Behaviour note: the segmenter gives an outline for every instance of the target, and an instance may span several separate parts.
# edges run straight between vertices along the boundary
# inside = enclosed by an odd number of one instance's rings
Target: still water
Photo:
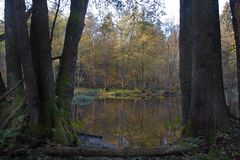
[[[181,114],[180,103],[179,98],[173,97],[166,97],[166,98],[155,100],[157,99],[146,100],[142,99],[128,100],[111,100],[107,99],[99,100],[95,100],[91,103],[86,105],[74,105],[72,110],[72,114],[73,120],[79,124],[78,132],[84,133],[88,134],[99,135],[103,136],[104,140],[119,147],[123,147],[128,146],[128,147],[137,146],[157,146],[162,144],[171,143],[177,140],[180,136],[182,127],[181,126]]]

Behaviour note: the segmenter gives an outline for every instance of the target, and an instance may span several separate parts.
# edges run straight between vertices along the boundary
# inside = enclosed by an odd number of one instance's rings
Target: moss
[[[18,106],[21,102],[23,100],[24,96],[20,95],[16,95],[13,101],[12,106],[14,108],[18,107]]]
[[[59,126],[57,128],[53,128],[52,131],[52,140],[63,145],[69,144],[68,143],[66,137],[65,131],[64,131],[63,127]]]
[[[52,130],[52,140],[63,145],[68,146],[75,146],[78,144],[78,140],[73,128],[70,121],[70,113],[64,110],[56,109],[54,115],[54,127]]]
[[[28,133],[32,136],[31,137],[39,139],[45,139],[49,137],[50,137],[51,133],[51,130],[49,128],[39,124],[36,124],[29,126],[26,131]]]

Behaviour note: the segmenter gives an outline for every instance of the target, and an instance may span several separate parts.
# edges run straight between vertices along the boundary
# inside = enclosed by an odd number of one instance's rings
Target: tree
[[[191,86],[192,80],[191,82],[192,74],[192,32],[192,11],[193,13],[192,5],[192,1],[190,0],[181,0],[180,3],[180,31],[179,40],[180,60],[180,73],[181,93],[181,102],[183,118],[183,123],[186,125],[188,121],[189,113],[191,102]]]
[[[10,6],[14,12],[8,12],[7,15],[16,24],[12,31],[16,34],[10,36],[16,36],[16,43],[21,59],[22,70],[24,75],[25,89],[25,96],[27,104],[26,110],[29,117],[28,125],[25,129],[25,132],[35,138],[45,139],[47,138],[65,145],[73,145],[77,143],[77,139],[70,122],[70,110],[73,93],[73,88],[74,76],[76,61],[78,44],[81,36],[84,25],[84,19],[86,12],[88,0],[84,1],[71,0],[71,11],[67,26],[63,52],[58,80],[58,85],[60,81],[60,86],[57,86],[57,91],[55,92],[54,78],[53,73],[51,53],[51,42],[50,44],[48,17],[47,0],[41,1],[33,0],[33,8],[31,21],[30,36],[29,35],[27,23],[27,19],[25,15],[25,0],[11,0]],[[59,97],[56,101],[56,95]]]
[[[201,0],[203,1],[194,0],[192,5],[192,14],[193,18],[191,32],[192,30],[192,39],[193,43],[192,54],[192,81],[191,104],[189,120],[189,134],[195,136],[197,135],[199,131],[203,131],[206,136],[208,137],[211,131],[216,130],[225,131],[229,126],[229,121],[226,108],[224,92],[223,83],[222,71],[221,64],[222,66],[221,55],[220,28],[218,8],[218,1],[216,0],[208,1],[210,0]]]
[[[56,86],[57,104],[61,111],[64,115],[66,117],[67,121],[66,123],[70,122],[70,112],[71,103],[74,93],[74,81],[76,65],[78,51],[78,47],[84,26],[85,15],[87,10],[88,2],[88,0],[71,0],[71,5],[70,10],[71,10],[67,25],[66,30],[64,45],[62,53],[60,66],[59,73],[57,79]]]
[[[27,109],[29,112],[30,122],[30,126],[38,123],[39,100],[38,88],[35,74],[30,45],[30,40],[28,34],[27,20],[25,16],[25,1],[23,0],[13,0],[13,2],[11,6],[15,11],[14,15],[14,19],[17,25],[15,26],[16,28],[16,32],[17,42],[19,53],[21,57],[21,62],[23,70],[23,74],[25,79],[25,84],[26,88],[25,89],[25,93],[27,105]]]
[[[232,22],[234,31],[236,47],[237,64],[238,86],[238,96],[239,110],[240,108],[240,1],[238,0],[230,0],[230,4],[232,15]]]
[[[16,25],[14,14],[15,11],[13,7],[14,0],[10,0],[5,2],[5,41],[6,59],[7,79],[7,85],[8,89],[10,89],[16,84],[20,81],[22,80],[22,69],[21,65],[20,56],[17,44],[16,35],[15,29]],[[19,102],[24,95],[24,93],[23,84],[21,84],[12,92],[13,102],[13,106],[15,103],[19,103]]]

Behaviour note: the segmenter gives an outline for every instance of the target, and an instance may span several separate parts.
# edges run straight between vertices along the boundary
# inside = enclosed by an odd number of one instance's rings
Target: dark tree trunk
[[[6,90],[6,89],[2,76],[1,71],[0,73],[0,97],[1,97],[5,94]]]
[[[191,91],[192,61],[192,36],[191,32],[192,28],[192,0],[180,0],[180,35],[179,39],[180,59],[180,71],[181,91],[181,105],[182,109],[183,123],[186,125],[188,121],[191,99]]]
[[[37,79],[39,97],[40,101],[39,116],[39,123],[45,130],[46,137],[51,134],[53,122],[53,109],[56,107],[54,89],[54,80],[51,59],[51,50],[49,33],[48,16],[47,0],[33,0],[32,10],[31,25],[31,49],[33,57],[33,61],[35,66],[35,71]]]
[[[57,105],[64,117],[64,121],[63,128],[70,133],[66,135],[70,135],[72,136],[68,136],[69,141],[73,143],[77,141],[77,137],[73,136],[74,132],[70,122],[71,118],[71,103],[74,93],[74,85],[76,65],[78,51],[78,47],[84,26],[84,24],[85,16],[89,0],[71,0],[70,15],[69,19],[67,24],[65,37],[64,46],[61,58],[60,68],[57,79],[56,85]]]
[[[235,38],[236,48],[237,64],[238,83],[238,95],[239,111],[240,109],[240,0],[230,0],[230,4],[232,15],[232,19],[234,32]]]
[[[71,0],[70,16],[68,20],[66,31],[64,46],[62,54],[62,56],[59,73],[57,79],[56,89],[56,93],[58,97],[57,101],[58,103],[58,107],[59,107],[66,112],[70,120],[70,107],[74,92],[74,80],[77,56],[78,52],[78,47],[84,26],[85,15],[87,10],[88,0]]]
[[[192,29],[193,37],[193,49],[192,60],[193,62],[192,79],[191,105],[189,121],[189,135],[195,136],[200,132],[198,131],[203,131],[206,136],[209,136],[210,131],[217,130],[223,131],[229,128],[229,121],[226,109],[225,98],[224,93],[222,71],[221,53],[220,30],[218,4],[218,0],[193,0],[193,11],[192,9],[193,23]]]
[[[5,107],[7,106],[6,103],[6,98],[3,97],[6,91],[5,83],[4,83],[1,72],[0,73],[0,125],[2,125],[6,118],[6,115],[9,115],[7,114],[6,113]]]
[[[31,8],[29,9],[28,9],[25,16],[28,18],[29,18],[32,12],[32,8]],[[4,33],[0,35],[0,42],[5,40],[6,36],[6,34]],[[13,3],[12,2],[12,1],[7,1],[8,5]],[[9,13],[14,14],[14,12],[9,12],[7,11],[7,15],[8,14],[11,14]],[[11,16],[12,18],[15,16]],[[6,7],[5,5],[5,9],[6,10]],[[6,20],[6,15],[5,18]],[[6,12],[6,11],[5,11],[5,14]],[[6,4],[6,3],[5,2],[5,4]]]
[[[16,39],[16,30],[15,28],[16,26],[14,13],[15,11],[13,7],[14,0],[7,0],[9,1],[5,1],[5,39],[6,59],[7,79],[7,86],[9,90],[11,88],[21,80],[22,80],[22,71],[20,57]],[[24,91],[23,84],[21,84],[10,94],[13,98],[13,105],[15,101],[16,103],[20,100],[21,100],[24,94]]]
[[[37,136],[43,138],[51,138],[52,140],[65,145],[73,145],[78,142],[76,142],[76,137],[70,124],[65,122],[65,116],[61,117],[57,108],[56,99],[55,101],[54,79],[52,66],[51,55],[51,44],[49,34],[48,10],[47,5],[47,0],[43,0],[41,1],[37,0],[33,0],[33,7],[31,25],[31,43],[34,65],[35,63],[35,71],[37,78],[38,90],[40,102],[39,115],[39,122],[36,127],[36,131],[39,130]]]
[[[27,108],[29,112],[30,121],[30,125],[33,125],[38,123],[39,119],[39,112],[38,108],[39,104],[39,98],[37,85],[36,76],[34,70],[34,66],[33,64],[29,37],[28,32],[27,19],[25,15],[25,1],[23,0],[14,0],[14,4],[12,7],[14,8],[15,12],[14,17],[15,15],[15,21],[17,25],[16,26],[15,24],[18,49],[21,59],[23,71],[25,82],[25,95],[27,106]]]

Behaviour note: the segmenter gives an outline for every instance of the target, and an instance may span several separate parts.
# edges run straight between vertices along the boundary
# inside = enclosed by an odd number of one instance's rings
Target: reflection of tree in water
[[[166,98],[162,100],[150,100],[138,99],[130,101],[131,100],[99,100],[95,102],[90,105],[82,107],[76,107],[74,112],[79,112],[78,118],[81,118],[84,122],[84,126],[81,132],[94,134],[101,135],[108,141],[120,147],[131,146],[153,146],[160,145],[164,138],[171,142],[175,141],[180,135],[181,130],[179,116],[180,118],[178,105],[179,101],[175,98]]]

